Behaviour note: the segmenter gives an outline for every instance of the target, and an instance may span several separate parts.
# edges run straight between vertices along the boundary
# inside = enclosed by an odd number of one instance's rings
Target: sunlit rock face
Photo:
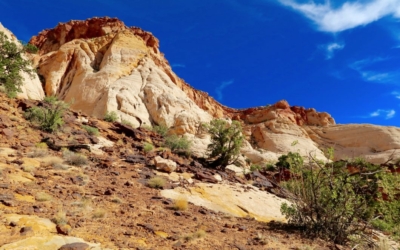
[[[224,118],[241,121],[247,142],[242,151],[243,159],[248,158],[253,162],[261,162],[275,161],[282,154],[293,151],[305,156],[312,155],[321,159],[325,159],[323,152],[324,148],[332,147],[336,149],[336,158],[364,156],[375,162],[382,162],[394,149],[398,148],[400,129],[367,125],[335,125],[334,119],[327,113],[296,106],[290,106],[287,101],[282,100],[271,106],[242,109],[233,109],[220,104],[206,93],[195,89],[175,75],[165,57],[159,50],[159,41],[150,33],[136,27],[128,27],[118,19],[105,17],[58,24],[54,29],[44,30],[29,41],[39,48],[38,72],[43,80],[46,95],[55,95],[69,103],[74,110],[98,117],[103,117],[106,112],[116,111],[120,120],[128,121],[135,126],[160,124],[167,125],[174,133],[191,137],[194,142],[193,151],[197,156],[204,156],[209,140],[199,129],[202,123],[208,122],[213,118]]]

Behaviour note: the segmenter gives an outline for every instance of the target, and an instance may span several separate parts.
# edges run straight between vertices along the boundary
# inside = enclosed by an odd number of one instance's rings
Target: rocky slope
[[[75,249],[90,250],[113,249],[300,249],[312,248],[327,249],[330,244],[320,240],[303,239],[298,232],[288,233],[265,222],[285,220],[279,210],[281,202],[286,201],[272,193],[280,193],[270,183],[267,191],[248,184],[246,179],[237,176],[232,172],[205,168],[195,159],[181,157],[159,147],[163,139],[160,135],[142,128],[137,130],[119,123],[109,123],[74,112],[69,111],[64,115],[65,123],[57,133],[50,134],[39,130],[23,117],[24,111],[31,106],[44,104],[27,100],[11,100],[0,93],[0,250],[17,249],[66,250]],[[174,163],[176,172],[163,172],[158,170],[161,160]],[[164,183],[160,189],[151,188],[150,183],[155,177],[162,178]],[[155,145],[155,149],[145,153],[143,144],[150,141]],[[97,126],[98,134],[89,134],[84,126]],[[72,160],[71,155],[85,157],[85,161]],[[269,183],[262,175],[258,174],[264,183]],[[75,150],[73,154],[65,149]]]
[[[199,124],[210,121],[214,117],[240,120],[244,126],[244,130],[248,143],[241,153],[255,163],[276,160],[278,155],[290,151],[298,151],[303,155],[314,154],[319,158],[324,158],[321,148],[334,147],[336,151],[336,158],[345,158],[362,156],[376,163],[384,161],[394,152],[395,158],[400,156],[396,149],[400,149],[400,129],[368,125],[335,125],[335,121],[329,114],[299,107],[290,107],[286,101],[281,101],[271,106],[237,110],[223,106],[206,93],[193,88],[173,73],[169,64],[159,49],[159,41],[150,33],[135,27],[127,27],[118,19],[104,17],[58,24],[54,29],[45,30],[29,41],[40,49],[39,70],[47,95],[55,95],[71,104],[72,109],[101,118],[108,111],[116,111],[120,119],[126,120],[136,125],[166,124],[176,134],[188,134],[195,142],[198,155],[203,153],[208,139],[198,135]]]

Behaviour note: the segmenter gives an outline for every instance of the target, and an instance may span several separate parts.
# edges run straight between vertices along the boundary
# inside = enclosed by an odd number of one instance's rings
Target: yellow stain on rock
[[[18,250],[51,250],[58,249],[62,246],[68,244],[79,242],[85,242],[83,239],[74,237],[61,236],[55,235],[49,236],[37,236],[31,237],[15,242],[1,246],[0,250],[11,250],[9,249]],[[89,244],[89,249],[94,250],[100,250],[100,244],[86,243]]]
[[[22,166],[26,166],[28,167],[32,166],[36,168],[40,167],[41,164],[40,161],[37,160],[32,158],[22,158],[23,163]]]
[[[37,216],[10,214],[4,214],[3,217],[7,220],[8,224],[12,222],[16,222],[20,227],[32,227],[33,232],[37,235],[50,235],[54,233],[57,233],[56,229],[56,225],[48,219],[44,218],[41,218]]]
[[[166,237],[167,239],[168,235],[166,232],[160,231],[156,231],[154,232],[157,236],[161,236],[160,237],[165,239]]]
[[[33,196],[27,195],[22,195],[15,193],[14,195],[15,199],[19,201],[23,201],[33,203],[35,202],[35,198]]]
[[[25,183],[30,182],[31,182],[36,179],[29,173],[24,172],[20,170],[18,170],[17,173],[14,173],[8,174],[8,178],[12,181]]]

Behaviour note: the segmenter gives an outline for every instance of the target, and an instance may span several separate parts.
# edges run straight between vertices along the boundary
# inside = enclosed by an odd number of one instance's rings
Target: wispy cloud
[[[333,42],[334,43],[331,43],[318,46],[325,51],[325,56],[326,60],[332,59],[333,58],[336,51],[342,50],[345,46],[345,44]]]
[[[395,95],[395,98],[400,99],[400,92],[398,91],[392,91],[391,93],[394,97]]]
[[[234,83],[234,82],[233,78],[232,80],[220,82],[222,83],[218,86],[217,86],[215,90],[217,95],[217,100],[221,101],[223,98],[223,93],[222,91],[228,86]]]
[[[291,8],[299,12],[314,22],[319,30],[327,32],[339,32],[360,26],[364,26],[370,23],[378,20],[386,16],[392,16],[396,18],[400,18],[400,0],[383,0],[359,1],[351,2],[347,1],[340,6],[332,6],[331,1],[327,0],[322,4],[313,2],[303,3],[299,3],[294,0],[277,0],[282,4]]]
[[[171,64],[171,67],[174,68],[184,68],[187,66],[185,64],[175,63]]]
[[[390,119],[394,117],[396,113],[396,111],[392,109],[389,110],[379,109],[369,114],[369,117],[373,118],[374,117],[384,117],[386,119]]]
[[[361,60],[356,61],[350,64],[349,65],[350,68],[358,72],[364,81],[374,82],[379,83],[396,83],[397,85],[399,78],[400,80],[400,71],[389,71],[385,72],[368,69],[372,66],[377,63],[385,61],[391,59],[389,58],[376,57],[374,58],[369,58]]]

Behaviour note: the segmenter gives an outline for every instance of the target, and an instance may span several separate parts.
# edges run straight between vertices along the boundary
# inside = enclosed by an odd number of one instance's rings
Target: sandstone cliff
[[[38,71],[44,80],[45,91],[47,95],[55,95],[71,104],[73,109],[101,118],[108,111],[116,111],[120,119],[126,120],[137,126],[148,124],[165,124],[178,134],[187,134],[198,144],[199,154],[205,149],[207,138],[196,136],[200,124],[209,121],[214,117],[223,117],[241,121],[244,126],[244,132],[248,141],[242,152],[253,162],[276,160],[278,155],[290,151],[299,151],[303,156],[313,152],[320,158],[324,157],[321,149],[333,146],[336,150],[338,158],[362,156],[376,162],[381,162],[396,149],[400,148],[400,129],[366,125],[336,125],[334,120],[328,113],[320,113],[313,109],[305,109],[301,107],[290,107],[286,101],[281,101],[271,106],[237,110],[221,105],[206,93],[193,88],[175,75],[167,61],[159,50],[159,41],[150,33],[135,27],[127,27],[119,19],[104,17],[58,24],[54,29],[44,30],[29,41],[40,49],[40,57]]]
[[[22,87],[21,85],[22,93],[17,94],[19,98],[24,98],[38,100],[43,99],[44,95],[44,92],[39,79],[37,75],[31,76],[24,72],[20,72],[24,80]],[[0,32],[3,32],[11,41],[15,43],[20,47],[22,47],[22,46],[18,40],[12,33],[12,32],[7,29],[0,23]],[[29,59],[28,58],[31,55],[25,55],[25,59]]]

